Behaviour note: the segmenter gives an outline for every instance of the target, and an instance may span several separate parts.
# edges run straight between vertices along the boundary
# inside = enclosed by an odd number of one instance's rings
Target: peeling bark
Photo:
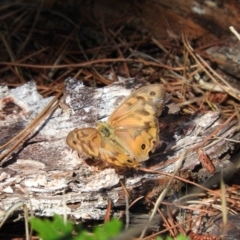
[[[69,105],[71,111],[66,111],[59,107],[49,116],[44,119],[14,153],[6,157],[0,171],[0,178],[1,198],[0,207],[2,211],[6,211],[17,202],[21,202],[32,208],[34,215],[39,216],[51,216],[55,213],[60,214],[66,213],[74,219],[103,219],[109,199],[113,201],[113,211],[115,216],[120,216],[121,212],[117,209],[125,207],[125,194],[119,182],[125,175],[125,184],[133,200],[140,196],[144,196],[145,202],[155,199],[164,188],[169,180],[169,176],[155,173],[150,173],[139,170],[118,171],[109,167],[102,169],[94,164],[90,165],[75,152],[71,151],[64,142],[69,131],[76,127],[93,126],[97,119],[104,120],[116,107],[119,103],[135,89],[147,83],[133,79],[129,79],[113,83],[112,85],[99,89],[90,88],[85,86],[79,81],[70,78],[66,82],[66,92],[65,103]],[[178,158],[184,149],[190,150],[177,175],[187,179],[194,179],[199,182],[208,179],[212,174],[206,169],[201,167],[196,151],[199,147],[203,148],[214,165],[217,173],[230,164],[230,157],[238,147],[237,143],[227,140],[232,139],[239,140],[239,129],[237,120],[233,119],[227,125],[223,126],[224,120],[220,113],[214,112],[199,112],[191,116],[181,116],[173,104],[167,104],[160,119],[160,137],[162,144],[156,152],[142,165],[150,170],[171,173],[175,171]],[[12,138],[29,124],[53,98],[43,98],[38,94],[34,81],[20,87],[13,89],[8,89],[4,84],[0,89],[0,106],[1,146]],[[179,191],[183,183],[178,180],[174,180],[171,191],[168,196],[175,192]],[[212,133],[214,137],[204,142]],[[2,150],[1,154],[11,146],[11,144]]]

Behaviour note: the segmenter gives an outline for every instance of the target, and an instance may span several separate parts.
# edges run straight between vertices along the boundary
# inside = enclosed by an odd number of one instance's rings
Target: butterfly
[[[106,122],[97,122],[95,129],[91,127],[76,129],[72,130],[67,136],[66,141],[69,147],[88,157],[102,160],[113,166],[136,168],[139,164],[139,163],[148,159],[150,150],[152,153],[159,141],[159,125],[157,117],[161,114],[165,99],[165,91],[161,84],[151,84],[143,87],[135,91],[118,106],[109,117]]]

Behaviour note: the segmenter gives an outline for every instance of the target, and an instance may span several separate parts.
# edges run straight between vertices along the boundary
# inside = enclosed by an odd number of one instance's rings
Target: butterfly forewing
[[[152,151],[159,140],[159,128],[158,123],[156,119],[151,120],[153,121],[147,123],[147,122],[142,126],[137,128],[135,127],[127,129],[117,129],[114,134],[117,141],[128,151],[129,155],[133,158],[138,162],[144,161],[148,159],[149,157],[149,152]]]
[[[135,160],[139,162],[147,160],[149,157],[149,152],[153,150],[155,145],[159,140],[159,129],[158,122],[156,117],[161,113],[163,107],[165,96],[165,90],[158,84],[143,87],[134,93],[128,98],[115,110],[108,120],[109,125],[114,133],[113,135],[119,143]]]
[[[153,114],[158,117],[161,113],[162,109],[164,105],[165,97],[165,89],[159,84],[153,84],[141,88],[136,91],[126,99],[125,99],[122,103],[111,115],[108,119],[108,121],[110,124],[116,121],[124,115],[138,111],[145,108],[142,104],[144,101],[145,105],[151,106],[154,112]]]

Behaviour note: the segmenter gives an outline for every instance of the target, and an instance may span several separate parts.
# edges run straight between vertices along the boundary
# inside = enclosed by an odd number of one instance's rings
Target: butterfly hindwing
[[[109,138],[105,138],[96,128],[84,128],[80,129],[76,129],[70,132],[67,137],[66,141],[69,146],[73,149],[81,153],[87,157],[92,157],[103,160],[107,162],[112,165],[119,166],[137,167],[138,163],[133,159],[132,160],[127,153],[123,152],[121,148],[116,147],[113,142]]]

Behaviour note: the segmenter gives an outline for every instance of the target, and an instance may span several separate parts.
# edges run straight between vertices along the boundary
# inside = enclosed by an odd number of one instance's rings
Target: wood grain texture
[[[7,160],[0,170],[1,181],[0,208],[3,212],[7,210],[17,202],[24,202],[30,208],[30,200],[33,213],[37,216],[51,216],[55,213],[62,214],[65,210],[68,215],[75,219],[103,219],[109,198],[113,201],[113,214],[116,217],[120,216],[120,212],[114,209],[125,208],[125,194],[119,184],[119,174],[111,168],[100,169],[96,166],[89,165],[66,145],[65,139],[69,131],[77,127],[85,127],[89,124],[93,126],[97,119],[106,119],[121,101],[133,91],[146,83],[133,79],[129,79],[101,89],[95,89],[86,87],[79,81],[70,78],[66,83],[66,103],[70,105],[74,115],[59,108],[41,123],[32,134]],[[184,149],[193,147],[200,143],[223,124],[224,120],[218,112],[200,112],[192,116],[182,116],[177,113],[167,114],[167,106],[163,114],[159,119],[162,145],[144,164],[150,170],[156,171],[152,173],[139,171],[119,173],[125,176],[125,184],[132,198],[135,199],[140,196],[144,196],[147,202],[153,201],[165,187],[170,177],[155,172],[172,173],[176,168],[178,157]],[[51,99],[45,99],[40,97],[38,101],[40,105],[32,104],[33,99],[24,100],[21,95],[22,91],[32,93],[37,94],[35,83],[31,83],[30,89],[28,84],[12,90],[5,89],[1,97],[1,111],[2,117],[0,121],[1,127],[2,144],[26,126]],[[232,152],[238,144],[224,140],[229,138],[240,139],[236,120],[234,120],[213,135],[217,138],[209,140],[203,146],[207,154],[214,165],[217,172],[228,166]],[[186,179],[190,178],[202,182],[211,176],[207,169],[201,168],[195,150],[187,155],[183,165],[179,171],[179,175]],[[11,96],[18,107],[15,109],[25,109],[20,111],[3,111],[6,101]],[[171,187],[175,192],[181,189],[183,183],[176,179]],[[6,118],[12,118],[12,122],[7,123]],[[67,206],[64,210],[64,200]],[[22,126],[19,130],[15,126]]]

